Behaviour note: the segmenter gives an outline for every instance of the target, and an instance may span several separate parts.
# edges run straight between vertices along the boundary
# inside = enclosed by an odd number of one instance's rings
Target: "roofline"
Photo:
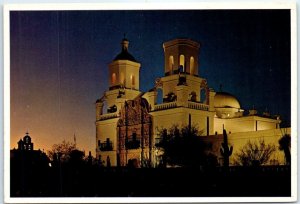
[[[109,64],[109,65],[122,64],[130,64],[137,65],[141,66],[141,63],[135,61],[127,60],[114,60],[110,63]]]
[[[242,119],[246,120],[250,118],[252,118],[254,120],[266,121],[270,122],[273,121],[271,122],[278,121],[280,124],[281,120],[279,118],[277,121],[277,119],[266,117],[255,115],[243,115],[245,116],[230,118],[222,118],[214,117],[219,119],[222,120],[236,120],[240,119],[238,120]]]
[[[197,49],[201,48],[200,47],[200,43],[197,42],[190,39],[184,38],[180,38],[172,40],[171,40],[163,43],[163,48],[165,49],[169,47],[174,46],[179,44],[180,45],[188,45],[193,47]]]

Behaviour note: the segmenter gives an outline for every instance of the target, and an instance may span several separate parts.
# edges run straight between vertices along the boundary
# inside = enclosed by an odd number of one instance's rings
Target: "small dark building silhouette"
[[[16,150],[15,148],[10,151],[10,161],[11,185],[11,197],[20,196],[42,196],[46,192],[48,175],[49,165],[50,160],[45,153],[40,150],[34,150],[33,148],[34,146],[32,142],[28,132],[26,134],[23,138],[18,141],[18,147]]]
[[[25,137],[24,135],[23,140],[21,139],[19,140],[18,145],[18,150],[25,150],[32,151],[33,149],[33,143],[31,141],[31,136],[30,138],[29,134],[27,130]]]

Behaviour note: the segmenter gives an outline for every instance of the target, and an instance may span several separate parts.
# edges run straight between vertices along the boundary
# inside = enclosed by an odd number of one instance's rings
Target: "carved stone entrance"
[[[118,122],[118,139],[117,143],[118,147],[117,158],[117,162],[118,166],[127,166],[129,161],[135,161],[135,167],[147,166],[151,164],[151,159],[152,139],[151,134],[152,122],[151,115],[147,112],[149,112],[149,105],[145,98],[138,97],[137,99],[131,100],[126,101],[120,112],[120,118]]]

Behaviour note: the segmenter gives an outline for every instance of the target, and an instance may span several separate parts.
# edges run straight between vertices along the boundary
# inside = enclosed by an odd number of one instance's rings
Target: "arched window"
[[[207,97],[206,93],[206,89],[205,88],[201,88],[200,93],[200,102],[202,103],[206,103]]]
[[[107,100],[104,100],[103,103],[102,114],[104,114],[108,113],[108,107],[109,109],[107,102]]]
[[[157,104],[161,104],[163,101],[163,92],[161,88],[157,88],[156,92],[157,90],[157,95],[155,103],[155,106]]]
[[[184,55],[180,55],[180,59],[179,64],[181,68],[182,66],[182,70],[184,73],[185,69],[185,59]]]
[[[172,74],[173,70],[174,62],[174,58],[175,57],[171,56],[169,58],[169,70]]]
[[[116,83],[116,73],[113,73],[111,77],[111,83],[114,84]]]
[[[131,82],[131,84],[134,89],[135,86],[135,76],[133,75],[130,76]]]
[[[132,140],[135,141],[137,140],[137,136],[136,132],[133,132],[132,136]]]
[[[195,93],[194,91],[190,93],[190,101],[196,102],[197,98],[196,91]]]
[[[124,86],[125,83],[125,79],[124,74],[122,71],[120,74],[120,84],[121,82]]]
[[[194,58],[192,55],[190,58],[190,74],[194,74]]]

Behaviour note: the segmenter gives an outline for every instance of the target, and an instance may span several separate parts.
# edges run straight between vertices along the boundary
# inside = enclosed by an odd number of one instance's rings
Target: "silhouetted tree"
[[[291,155],[290,151],[291,145],[291,138],[289,134],[284,134],[282,138],[280,138],[278,142],[279,142],[279,150],[280,150],[284,151],[285,157],[286,165],[290,165],[291,161]]]
[[[217,161],[216,157],[213,155],[208,153],[209,145],[204,142],[200,137],[201,133],[195,126],[185,126],[180,129],[176,124],[170,128],[168,130],[164,128],[158,131],[161,139],[159,143],[155,146],[163,150],[163,161],[164,165],[168,164],[170,165],[189,166],[187,167],[194,166],[198,166],[202,165],[204,166],[209,164],[212,165],[216,165]]]
[[[84,162],[84,156],[85,156],[84,152],[77,149],[75,149],[71,151],[69,155],[69,162],[76,164],[82,162]]]
[[[77,149],[75,145],[75,144],[63,140],[63,142],[59,144],[55,144],[52,146],[52,150],[48,151],[48,154],[49,156],[52,160],[54,162],[58,160],[63,163],[68,162],[73,163],[73,164],[85,161],[85,153],[82,151]]]
[[[82,186],[87,186],[87,182],[84,178],[87,176],[87,172],[91,169],[85,157],[85,153],[82,151],[77,149],[75,145],[71,143],[64,140],[61,144],[54,144],[51,151],[48,151],[49,156],[52,158],[52,170],[53,174],[51,186],[55,189],[58,191],[53,193],[61,196],[65,196],[67,195],[71,196],[78,195],[82,195],[87,189]]]
[[[258,144],[255,140],[255,142],[248,141],[248,143],[242,148],[241,148],[239,152],[235,154],[235,158],[234,161],[235,165],[250,166],[258,166],[263,165],[267,163],[274,152],[275,150],[275,146],[270,144],[266,145],[264,141],[265,140],[259,140]]]

